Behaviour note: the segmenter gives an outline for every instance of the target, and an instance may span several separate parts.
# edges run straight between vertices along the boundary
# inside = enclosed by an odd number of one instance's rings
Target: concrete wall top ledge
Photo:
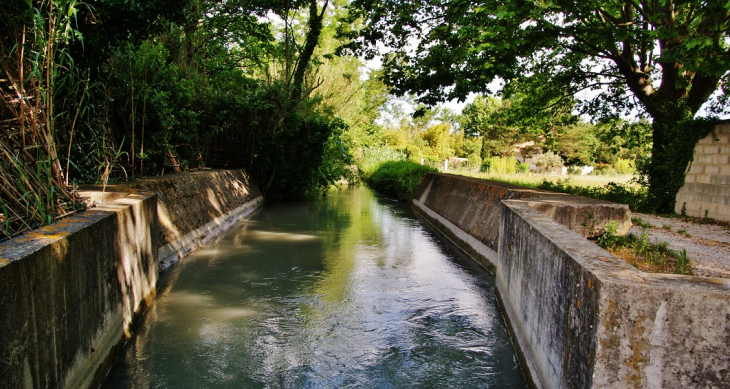
[[[506,206],[529,222],[532,226],[566,252],[581,266],[603,281],[618,283],[638,283],[643,285],[670,288],[685,288],[709,290],[719,292],[730,293],[730,279],[684,275],[653,273],[648,273],[637,269],[600,247],[577,234],[564,225],[557,223],[546,215],[532,207],[529,200],[502,200]]]
[[[725,387],[730,380],[730,280],[697,276],[645,273],[633,267],[526,204],[524,200],[503,200],[504,210],[496,275],[496,285],[531,376],[538,387],[598,387],[602,388],[649,387]]]
[[[105,204],[96,206],[87,210],[60,220],[51,225],[27,232],[10,240],[0,243],[0,268],[14,261],[22,259],[43,248],[64,239],[68,236],[92,225],[105,218],[123,211],[131,205],[140,203],[156,195],[152,193],[137,193],[115,190],[106,193],[94,190],[83,190],[79,192],[81,196],[99,200],[104,199]]]

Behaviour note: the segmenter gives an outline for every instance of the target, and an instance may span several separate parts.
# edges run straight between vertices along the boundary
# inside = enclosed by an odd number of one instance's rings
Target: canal
[[[331,191],[319,201],[270,204],[167,271],[162,278],[159,293],[102,387],[111,388],[209,388],[280,387],[284,388],[355,387],[473,387],[518,388],[526,385],[503,319],[496,305],[493,277],[423,226],[406,205],[373,194],[368,188],[361,187]]]

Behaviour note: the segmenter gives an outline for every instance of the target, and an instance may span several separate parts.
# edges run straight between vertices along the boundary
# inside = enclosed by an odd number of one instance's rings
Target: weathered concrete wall
[[[161,270],[165,269],[245,217],[262,204],[263,198],[257,187],[243,170],[214,170],[172,175],[137,180],[123,185],[107,187],[106,198],[114,198],[118,194],[144,192],[155,193],[159,196],[157,214],[160,226],[157,238],[159,249],[158,258]],[[101,197],[91,197],[98,201],[102,203]]]
[[[156,196],[132,194],[111,204],[96,208],[4,243],[0,247],[0,387],[75,388],[88,387],[106,373],[111,364],[111,359],[124,339],[135,316],[154,293],[158,275],[156,256],[157,249]]]
[[[697,217],[704,217],[706,210],[708,217],[719,220],[730,221],[730,120],[717,125],[714,132],[698,142],[694,151],[694,160],[691,164],[687,173],[684,186],[679,191],[676,198],[675,212],[680,213],[686,203],[686,215]]]
[[[601,201],[551,192],[531,189],[503,183],[447,174],[428,174],[414,197],[414,202],[423,213],[429,214],[435,225],[453,240],[464,242],[470,240],[471,244],[460,246],[468,247],[471,255],[477,259],[488,269],[493,272],[496,259],[499,239],[499,231],[503,209],[502,200],[515,199],[525,199],[530,205],[584,237],[588,237],[599,231],[611,220],[619,221],[621,234],[627,232],[631,225],[630,211],[626,205]],[[451,224],[462,232],[457,234],[450,233],[454,228],[446,228],[445,224]]]
[[[547,208],[539,205],[541,197],[535,196],[500,201],[501,205],[492,209],[499,214],[497,236],[496,259],[491,264],[495,274],[497,293],[534,385],[541,388],[604,387],[616,388],[639,387],[726,387],[730,379],[730,291],[730,281],[697,277],[649,274],[641,272],[588,241],[571,228],[583,227],[581,223],[557,223],[552,212],[540,212]],[[499,184],[435,175],[424,180],[414,204],[418,212],[472,254],[491,244],[492,235],[483,236],[458,227],[460,217],[485,206],[472,201],[484,201],[472,193],[489,191],[490,185],[498,185],[491,191],[507,194]],[[462,200],[445,208],[444,214],[436,213],[426,204],[441,205],[446,199],[428,199],[432,193]],[[573,201],[578,201],[586,213],[590,209],[584,200],[565,195],[565,206],[551,205],[549,209],[570,208]],[[466,191],[460,197],[445,189],[431,193],[436,181]],[[549,202],[557,201],[546,196]]]
[[[248,214],[261,203],[262,199],[243,171],[211,171],[143,180],[124,186],[111,186],[106,193],[82,192],[102,205],[53,225],[0,244],[0,343],[0,387],[83,388],[99,384],[130,333],[131,323],[154,294],[160,268],[185,255]]]

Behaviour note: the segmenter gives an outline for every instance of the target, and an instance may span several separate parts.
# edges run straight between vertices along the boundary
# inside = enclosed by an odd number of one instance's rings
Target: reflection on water
[[[525,385],[502,319],[495,306],[492,277],[473,267],[451,248],[444,245],[420,225],[403,205],[375,197],[366,187],[332,192],[322,201],[271,205],[180,263],[162,278],[165,284],[127,349],[103,385],[112,388],[292,387],[521,387]]]

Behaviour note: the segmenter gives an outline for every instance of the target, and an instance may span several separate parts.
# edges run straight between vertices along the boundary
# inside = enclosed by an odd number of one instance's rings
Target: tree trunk
[[[324,2],[321,13],[318,12],[317,4],[317,0],[310,0],[309,9],[309,19],[308,24],[309,30],[306,36],[306,40],[298,61],[293,77],[291,93],[292,104],[296,105],[302,97],[303,93],[305,73],[317,46],[323,27],[323,19],[328,5],[328,1]]]

